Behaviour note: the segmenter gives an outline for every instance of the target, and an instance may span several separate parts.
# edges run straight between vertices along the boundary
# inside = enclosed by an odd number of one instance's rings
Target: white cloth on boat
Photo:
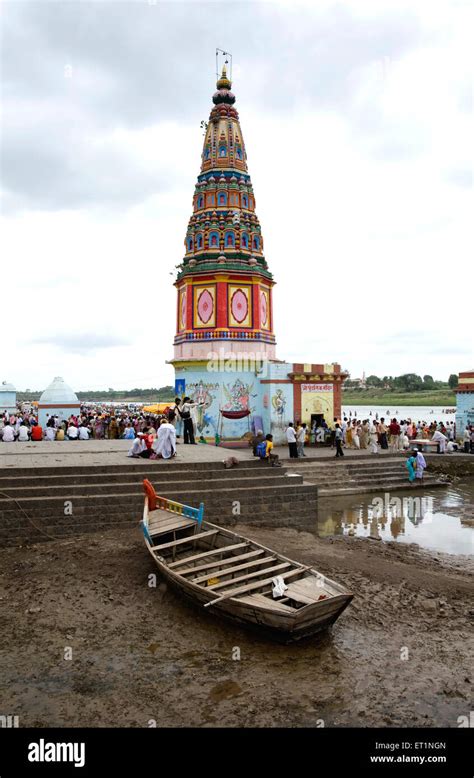
[[[157,432],[157,437],[152,446],[157,455],[161,455],[163,459],[171,458],[176,452],[176,429],[171,423],[167,422],[161,424]]]
[[[282,576],[277,576],[272,579],[273,586],[272,593],[274,598],[276,598],[284,595],[285,592],[289,587],[286,585]]]

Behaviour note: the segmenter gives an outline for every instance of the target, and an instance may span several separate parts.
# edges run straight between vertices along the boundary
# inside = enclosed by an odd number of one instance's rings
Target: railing
[[[199,509],[157,495],[156,500],[156,509],[163,510],[195,520],[200,528],[204,514],[204,503],[200,503]],[[147,520],[143,519],[142,524],[143,533],[150,545],[154,545],[149,533],[148,526],[148,515]]]
[[[184,333],[176,335],[175,340],[175,345],[185,341],[208,340],[225,340],[229,339],[236,340],[250,340],[261,341],[271,343],[275,343],[275,335],[258,332],[247,332],[219,330],[220,331],[211,331]]]

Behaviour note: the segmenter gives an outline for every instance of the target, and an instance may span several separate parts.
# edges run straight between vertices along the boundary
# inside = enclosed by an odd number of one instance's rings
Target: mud
[[[207,612],[194,610],[158,579],[156,587],[149,587],[149,575],[156,572],[137,528],[0,551],[1,674],[0,714],[19,716],[19,726],[166,727],[231,727],[458,726],[457,719],[472,710],[472,627],[474,619],[473,558],[422,552],[419,547],[343,537],[319,539],[310,533],[287,528],[271,529],[239,526],[237,530],[319,570],[351,588],[356,597],[332,629],[323,636],[289,646],[279,645],[220,621]]]

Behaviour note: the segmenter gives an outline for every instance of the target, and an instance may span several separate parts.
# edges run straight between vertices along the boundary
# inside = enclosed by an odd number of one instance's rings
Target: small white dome
[[[0,385],[0,391],[3,392],[16,392],[16,388],[10,383],[3,381]]]
[[[77,396],[73,391],[64,381],[63,377],[55,377],[53,381],[45,390],[40,397],[39,404],[41,405],[45,404],[57,406],[73,404],[81,405]]]

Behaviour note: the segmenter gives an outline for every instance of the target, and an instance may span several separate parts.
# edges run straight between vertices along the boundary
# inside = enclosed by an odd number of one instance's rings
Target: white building
[[[38,414],[39,424],[44,428],[51,416],[58,416],[60,420],[68,419],[72,415],[77,415],[80,410],[80,402],[77,396],[69,386],[64,381],[63,377],[56,377],[41,395],[38,405]]]
[[[11,384],[4,381],[0,385],[0,414],[2,414],[6,411],[10,414],[15,413],[17,409],[16,404],[16,391],[15,387]]]

